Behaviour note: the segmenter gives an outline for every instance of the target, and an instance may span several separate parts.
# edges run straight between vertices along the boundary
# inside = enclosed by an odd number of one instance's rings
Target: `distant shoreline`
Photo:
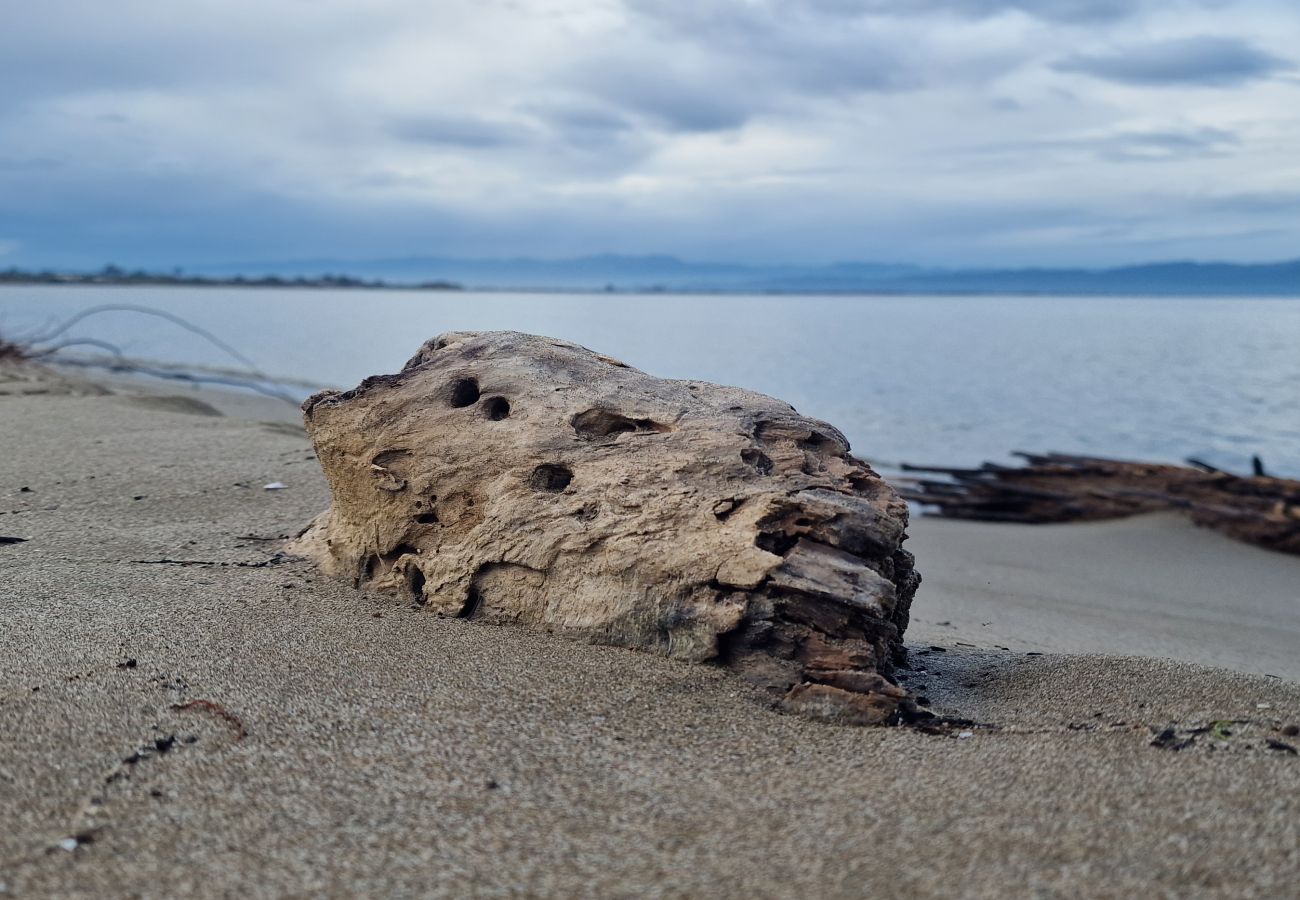
[[[10,269],[0,270],[0,286],[185,287],[288,289],[344,289],[374,291],[442,291],[525,294],[559,294],[764,296],[977,297],[1109,298],[1211,298],[1300,299],[1300,279],[1294,284],[1237,283],[1232,280],[1164,283],[1094,282],[1086,285],[1067,277],[1068,271],[1035,273],[1061,275],[1061,282],[987,281],[989,273],[955,273],[938,280],[896,280],[837,285],[816,284],[607,282],[596,285],[578,278],[574,283],[467,283],[449,278],[394,280],[328,273],[319,275],[252,275],[213,276],[125,269],[111,265],[94,272]]]
[[[473,294],[592,295],[629,296],[718,296],[926,298],[964,298],[1007,297],[1057,299],[1254,299],[1291,301],[1300,300],[1300,294],[1250,293],[1140,292],[1013,290],[924,290],[865,288],[836,290],[754,289],[703,287],[666,288],[631,286],[613,288],[534,286],[511,286],[403,283],[354,279],[324,279],[252,278],[236,279],[198,278],[134,280],[108,280],[93,278],[13,279],[0,276],[0,288],[11,287],[173,287],[302,290],[346,290],[403,292],[428,291]]]
[[[463,290],[464,286],[453,281],[436,280],[413,283],[394,283],[379,279],[362,279],[351,276],[327,274],[313,277],[248,276],[215,277],[135,271],[130,272],[111,266],[95,273],[76,273],[11,269],[0,271],[0,285],[61,285],[226,287],[279,288],[346,288],[388,290],[437,290],[456,291]]]

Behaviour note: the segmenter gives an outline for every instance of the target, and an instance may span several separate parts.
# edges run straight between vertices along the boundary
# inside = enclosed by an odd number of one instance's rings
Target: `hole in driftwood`
[[[489,419],[495,421],[499,421],[508,417],[511,409],[510,404],[504,397],[497,396],[488,399],[484,405],[486,414]]]
[[[721,521],[725,521],[729,517],[745,502],[744,498],[728,498],[719,501],[713,505],[713,511],[716,518]]]
[[[842,448],[841,442],[821,432],[811,431],[808,437],[799,441],[798,446],[802,449],[830,453],[836,452]]]
[[[572,426],[579,437],[585,440],[591,440],[629,432],[662,433],[674,430],[671,426],[656,422],[648,418],[633,418],[611,410],[596,408],[576,414],[571,421]]]
[[[426,580],[424,573],[416,566],[411,566],[407,575],[407,585],[414,602],[419,605],[424,605],[426,602],[424,591]]]
[[[457,617],[468,619],[473,618],[478,611],[481,605],[482,599],[477,589],[471,587],[469,591],[464,605],[457,615]]]
[[[799,539],[798,535],[794,535],[781,532],[763,532],[758,534],[755,540],[755,545],[768,552],[784,557],[797,543]]]
[[[773,461],[764,453],[755,449],[748,449],[741,452],[741,460],[757,471],[760,475],[768,475],[772,473],[773,469]]]
[[[452,384],[449,399],[450,405],[457,408],[469,406],[477,402],[480,395],[479,383],[473,378],[459,379]]]
[[[413,454],[409,449],[401,448],[382,450],[371,459],[371,465],[383,468],[389,468],[400,461],[404,460]]]
[[[572,482],[573,472],[565,466],[552,464],[543,464],[534,469],[529,478],[529,484],[534,490],[555,493],[562,492]]]

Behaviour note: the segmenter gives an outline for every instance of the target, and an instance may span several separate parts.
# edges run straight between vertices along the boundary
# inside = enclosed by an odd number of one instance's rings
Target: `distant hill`
[[[566,290],[599,290],[744,291],[781,290],[781,283],[823,273],[830,277],[849,278],[854,285],[925,270],[915,266],[891,264],[847,263],[824,267],[770,266],[685,261],[668,255],[628,256],[608,254],[564,259],[509,258],[493,259],[416,257],[370,260],[311,259],[198,266],[193,270],[215,277],[229,277],[238,274],[250,277],[274,275],[282,277],[312,276],[324,272],[344,272],[353,277],[396,283],[447,281],[475,288]]]
[[[321,259],[195,267],[204,274],[295,277],[342,271],[353,277],[399,283],[445,281],[476,288],[570,290],[778,292],[855,293],[954,293],[1202,295],[1300,296],[1300,260],[1267,264],[1169,262],[1100,269],[939,269],[900,264],[849,262],[819,266],[753,265],[687,261],[671,256],[627,256],[607,254],[566,259],[507,258],[499,259],[471,259],[420,257],[354,261]]]
[[[940,269],[901,264],[849,262],[818,266],[756,265],[685,261],[671,256],[627,256],[607,254],[566,259],[413,257],[367,260],[311,259],[193,266],[164,275],[126,272],[112,265],[97,273],[41,273],[41,280],[144,283],[194,283],[208,280],[222,283],[322,287],[457,287],[512,290],[586,290],[698,292],[1036,294],[1053,295],[1300,296],[1300,260],[1265,264],[1170,262],[1097,269]],[[16,270],[0,273],[0,281],[31,281],[33,274]]]
[[[934,272],[906,276],[893,283],[895,289],[911,292],[996,293],[1098,295],[1300,296],[1300,260],[1273,264],[1246,264],[1173,262],[1094,270],[1080,269],[1041,269]]]

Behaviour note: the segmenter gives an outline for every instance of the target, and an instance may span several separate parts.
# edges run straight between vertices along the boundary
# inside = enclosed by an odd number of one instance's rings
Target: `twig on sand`
[[[291,561],[296,558],[285,553],[277,552],[268,558],[254,562],[235,562],[211,560],[163,558],[147,560],[143,559],[137,559],[129,560],[132,564],[155,565],[170,565],[184,567],[196,566],[250,568],[264,568],[280,565]]]
[[[26,361],[47,359],[61,364],[99,368],[197,384],[215,384],[245,388],[285,402],[297,407],[299,401],[287,392],[274,386],[278,381],[265,374],[252,360],[211,332],[173,313],[136,304],[109,304],[88,308],[21,342],[0,339],[0,360]],[[140,315],[160,318],[199,337],[239,363],[245,370],[237,373],[206,373],[184,368],[166,368],[127,358],[119,347],[107,341],[95,338],[62,337],[78,324],[91,317],[114,312]],[[109,357],[96,359],[67,357],[60,354],[71,347],[92,346],[108,352]]]
[[[178,381],[196,385],[205,384],[243,388],[288,403],[296,408],[300,405],[290,394],[249,379],[215,374],[207,374],[181,369],[160,368],[123,357],[114,357],[97,359],[83,358],[58,357],[57,362],[61,365],[85,368],[102,368],[110,371],[144,375],[165,380]]]
[[[204,699],[196,699],[180,704],[173,704],[172,709],[176,711],[185,711],[193,709],[202,709],[211,712],[226,721],[236,732],[236,740],[242,740],[248,733],[245,726],[240,718],[216,702]]]
[[[200,337],[218,348],[264,380],[268,380],[253,361],[212,333],[175,314],[145,306],[133,304],[107,304],[89,308],[70,317],[47,332],[34,338],[33,343],[45,343],[68,332],[73,326],[90,317],[110,312],[125,312],[161,318]]]

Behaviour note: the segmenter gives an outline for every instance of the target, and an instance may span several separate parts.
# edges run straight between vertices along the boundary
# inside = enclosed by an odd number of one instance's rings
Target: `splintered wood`
[[[1236,539],[1283,553],[1300,554],[1300,481],[1257,475],[1249,477],[1234,475],[1203,464],[1184,466],[1144,463],[1058,454],[1019,454],[1028,465],[1013,468],[990,463],[968,469],[906,465],[905,470],[947,476],[947,480],[917,478],[904,486],[901,494],[909,500],[934,507],[942,517],[1035,524],[1110,519],[1161,511],[1179,511],[1201,526],[1211,528]]]

